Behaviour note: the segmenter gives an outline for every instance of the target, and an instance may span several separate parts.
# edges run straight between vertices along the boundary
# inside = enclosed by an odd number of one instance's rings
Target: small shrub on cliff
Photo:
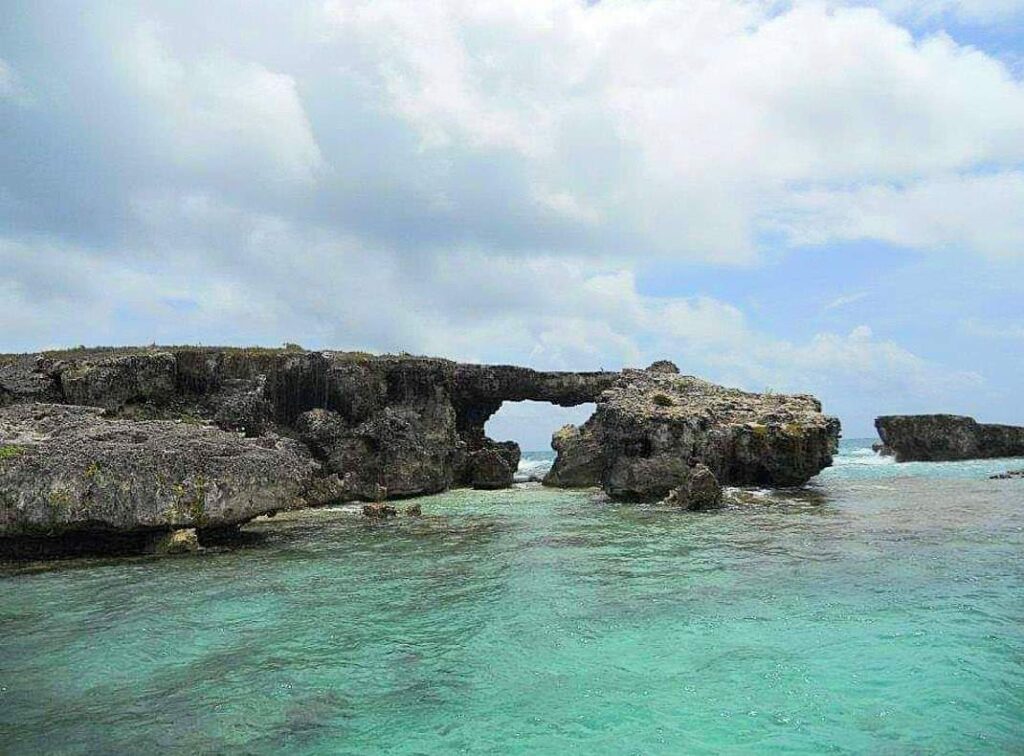
[[[654,404],[660,407],[669,407],[674,406],[674,400],[669,396],[663,393],[657,393],[653,395],[652,400]]]

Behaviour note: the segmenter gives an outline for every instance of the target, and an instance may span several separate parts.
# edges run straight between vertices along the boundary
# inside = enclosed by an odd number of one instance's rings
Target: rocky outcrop
[[[597,412],[584,426],[563,428],[553,442],[559,456],[545,483],[560,486],[601,485],[617,499],[657,499],[688,481],[693,466],[702,462],[721,483],[799,485],[830,462],[839,424],[823,415],[813,397],[748,394],[680,375],[674,364],[662,360],[645,371],[599,372],[542,372],[514,366],[460,364],[437,358],[326,351],[176,347],[75,350],[0,357],[0,405],[7,414],[8,432],[31,441],[3,441],[18,450],[5,460],[0,489],[5,505],[0,535],[66,529],[135,529],[197,527],[200,544],[237,522],[280,508],[357,500],[375,502],[442,491],[453,486],[504,487],[511,485],[521,455],[517,444],[487,439],[484,425],[505,401],[545,401],[564,406],[596,402]],[[174,501],[202,501],[202,524],[189,509],[174,508]],[[94,460],[105,474],[81,477]]]
[[[454,485],[493,487],[510,485],[521,453],[513,442],[495,443],[484,434],[485,423],[504,401],[539,400],[564,405],[592,402],[619,374],[542,372],[513,366],[461,365],[447,360],[406,355],[378,356],[351,352],[180,347],[147,348],[81,349],[32,355],[0,356],[0,406],[28,402],[47,402],[102,407],[110,417],[126,420],[182,420],[193,425],[208,424],[256,438],[275,433],[301,441],[322,465],[323,474],[309,500],[375,500],[440,492]]]
[[[922,461],[943,461],[1024,456],[1024,427],[978,423],[971,417],[953,415],[936,414],[932,415],[897,415],[876,417],[875,426],[884,445],[895,457],[897,462]]]
[[[601,485],[612,498],[632,500],[658,500],[688,481],[695,464],[704,464],[723,485],[799,486],[830,464],[836,450],[840,431],[838,420],[822,414],[819,401],[808,395],[753,394],[712,384],[694,377],[679,375],[673,364],[661,361],[645,371],[625,369],[618,380],[598,399],[596,413],[580,428],[562,428],[552,441],[558,456],[544,483],[551,485]]]
[[[692,511],[702,511],[719,507],[722,502],[722,488],[714,474],[704,465],[699,463],[689,469],[683,482],[664,499],[664,504]]]
[[[58,377],[63,398],[70,404],[120,409],[129,403],[167,404],[175,394],[177,361],[173,354],[165,351],[153,351],[148,353],[117,356],[102,361],[49,365],[47,370]]]
[[[512,485],[515,469],[508,460],[498,449],[491,447],[486,447],[469,454],[468,458],[466,476],[468,482],[473,488],[482,489],[497,489],[506,488]]]
[[[49,404],[20,404],[0,409],[0,536],[60,535],[72,531],[131,531],[188,528],[215,528],[229,526],[290,506],[308,487],[320,467],[299,442],[274,436],[248,440],[216,428],[169,421],[133,421],[105,419],[103,409]]]
[[[551,469],[544,479],[545,485],[563,488],[581,488],[600,485],[603,476],[605,461],[603,450],[598,440],[598,435],[589,427],[585,433],[576,425],[566,425],[554,433],[551,444],[556,453],[556,458]]]

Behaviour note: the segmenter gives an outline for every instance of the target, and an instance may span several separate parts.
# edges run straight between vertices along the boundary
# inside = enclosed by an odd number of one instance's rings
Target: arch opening
[[[515,477],[517,481],[538,480],[550,469],[555,457],[551,444],[552,434],[566,424],[581,425],[595,412],[597,406],[593,403],[585,403],[570,407],[564,407],[541,401],[504,401],[501,406],[485,423],[485,436],[498,441],[513,441],[518,444],[522,452],[518,470]]]

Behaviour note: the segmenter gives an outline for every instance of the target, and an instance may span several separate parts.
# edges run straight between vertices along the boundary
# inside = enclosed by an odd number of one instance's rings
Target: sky
[[[414,353],[555,369],[615,369],[670,358],[685,372],[744,389],[815,393],[850,437],[871,435],[876,414],[953,411],[996,423],[1024,421],[1024,0],[832,2],[765,0],[518,0],[182,2],[2,2],[0,45],[0,353],[85,344],[264,344]],[[571,413],[527,405],[504,409],[489,428],[536,449]]]

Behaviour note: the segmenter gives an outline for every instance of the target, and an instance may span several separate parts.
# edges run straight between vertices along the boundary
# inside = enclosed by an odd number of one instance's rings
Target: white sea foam
[[[541,480],[550,469],[553,463],[552,459],[538,459],[522,458],[519,463],[518,469],[514,475],[514,482],[525,482],[533,480]]]
[[[841,450],[839,454],[834,457],[833,466],[861,465],[884,465],[895,464],[895,457],[888,455],[882,455],[867,447],[862,447],[849,450]]]

